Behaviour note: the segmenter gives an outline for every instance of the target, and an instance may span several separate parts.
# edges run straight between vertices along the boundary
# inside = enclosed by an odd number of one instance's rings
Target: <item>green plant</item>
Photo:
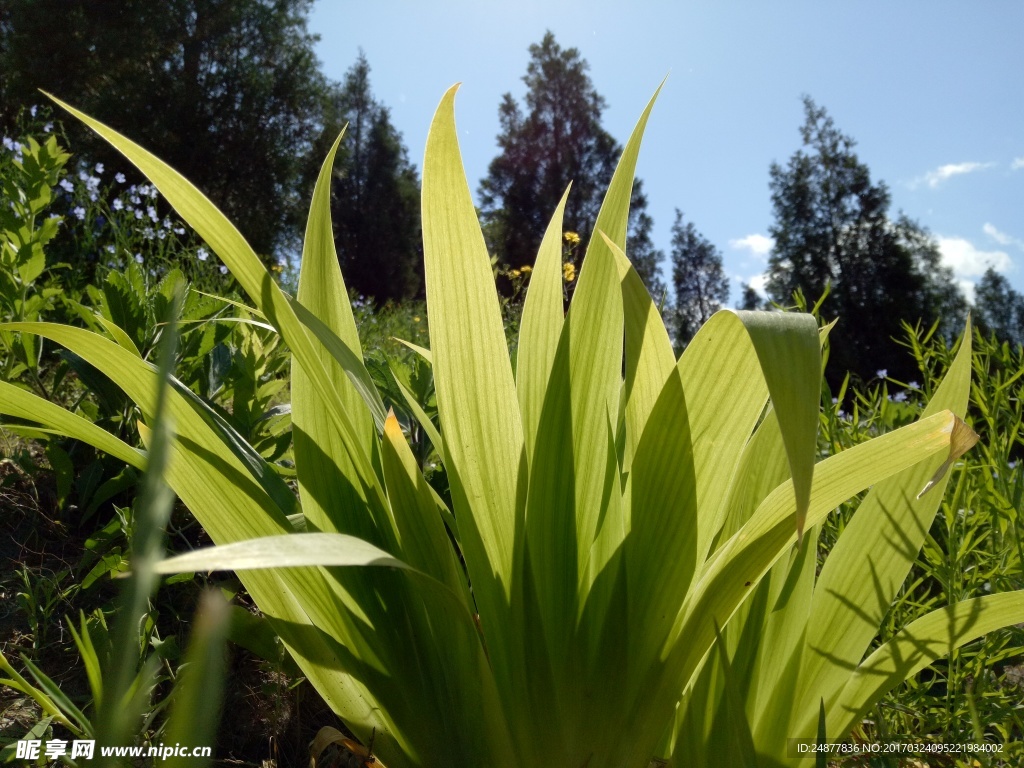
[[[177,337],[173,319],[180,311],[180,292],[171,296],[162,315],[171,317],[160,344],[160,368],[155,370],[158,384],[154,397],[154,430],[143,429],[149,448],[131,545],[131,571],[123,584],[117,622],[109,632],[103,611],[80,615],[79,630],[67,623],[89,683],[92,711],[87,714],[49,677],[22,654],[22,663],[35,684],[26,680],[0,652],[0,684],[31,698],[40,709],[42,717],[23,739],[53,738],[53,726],[59,726],[78,739],[95,739],[102,748],[94,755],[101,765],[121,764],[114,755],[103,754],[102,746],[124,747],[140,739],[154,741],[166,731],[168,742],[209,746],[216,728],[223,671],[223,639],[229,620],[226,602],[218,594],[207,595],[197,615],[186,663],[173,672],[167,662],[177,654],[174,642],[160,641],[149,601],[160,579],[154,567],[164,554],[163,537],[175,497],[162,480],[170,451],[172,424],[164,414]],[[48,623],[56,601],[52,589],[33,589],[24,570],[23,581],[29,594],[19,593],[17,599]],[[153,702],[157,686],[173,680],[172,713],[166,721],[156,722],[172,699],[170,695]],[[0,757],[7,763],[16,753],[13,743],[0,750]],[[75,767],[74,754],[62,752],[60,761]],[[66,571],[54,578],[55,583],[65,578]],[[175,766],[187,762],[174,756]]]
[[[71,156],[58,145],[57,136],[50,134],[42,144],[31,136],[24,137],[25,144],[4,138],[6,152],[0,154],[0,318],[6,320],[37,321],[56,301],[61,290],[52,285],[37,285],[47,268],[44,248],[57,234],[61,221],[59,215],[45,215],[53,197],[53,189],[63,175],[63,168]],[[48,391],[39,375],[42,349],[36,337],[0,332],[0,374],[7,381],[28,373],[36,390],[47,397]]]
[[[759,726],[735,740],[741,755],[777,759],[788,735],[813,738],[823,701],[829,738],[845,735],[878,696],[925,663],[985,632],[1024,619],[1020,593],[992,595],[928,615],[864,660],[855,649],[870,642],[889,598],[883,592],[915,553],[899,527],[934,514],[950,467],[974,440],[962,420],[970,374],[968,339],[923,419],[816,463],[820,359],[818,324],[807,314],[719,312],[702,328],[677,362],[658,311],[623,253],[632,180],[649,104],[626,148],[600,212],[567,314],[563,314],[562,200],[544,237],[524,305],[515,375],[510,362],[490,264],[461,165],[456,137],[453,88],[444,98],[430,129],[423,176],[423,229],[433,377],[440,425],[420,420],[447,470],[453,504],[450,511],[427,484],[396,419],[388,415],[367,371],[333,245],[328,202],[334,147],[321,171],[307,226],[298,296],[287,297],[232,225],[178,173],[102,124],[75,112],[141,169],[217,254],[293,353],[292,410],[299,502],[258,453],[206,413],[179,387],[166,393],[177,432],[166,479],[219,546],[159,563],[156,570],[234,569],[305,674],[350,728],[388,765],[490,765],[645,766],[655,756],[687,764],[700,741],[675,716],[709,731],[721,720],[702,715],[691,694],[718,663],[728,684],[737,649],[756,656],[764,642],[775,641],[797,661],[766,671],[784,689],[807,692],[766,709],[782,730]],[[56,340],[105,372],[154,424],[158,373],[134,351],[84,330],[35,322],[8,326]],[[138,467],[143,456],[96,426],[1,383],[0,409],[78,436]],[[874,485],[830,560],[832,575],[814,582],[814,534],[831,509]],[[792,573],[800,580],[804,608],[788,610],[780,637],[759,607]],[[717,702],[737,713],[736,686],[727,684]],[[877,591],[873,568],[887,569]]]

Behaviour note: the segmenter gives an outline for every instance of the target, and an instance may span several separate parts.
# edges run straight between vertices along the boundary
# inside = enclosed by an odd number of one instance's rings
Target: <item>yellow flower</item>
[[[575,245],[579,244],[580,240],[578,233],[571,231],[566,231],[563,236],[565,241],[571,245]]]
[[[567,262],[563,264],[563,275],[565,282],[572,282],[575,278],[575,265],[571,262]]]
[[[520,270],[516,269],[512,269],[509,273],[511,277],[515,278],[520,276]]]
[[[415,323],[419,323],[421,320],[422,319],[418,316],[414,316],[413,318],[413,322]]]
[[[532,271],[532,267],[528,265],[524,265],[519,268],[519,271],[523,274],[530,274]]]

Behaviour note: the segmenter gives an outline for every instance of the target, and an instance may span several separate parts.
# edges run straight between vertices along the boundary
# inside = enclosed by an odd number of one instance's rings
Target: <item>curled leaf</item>
[[[955,416],[951,437],[949,454],[947,458],[915,498],[920,499],[933,487],[940,481],[955,461],[961,457],[977,443],[979,439],[978,434],[960,418]]]

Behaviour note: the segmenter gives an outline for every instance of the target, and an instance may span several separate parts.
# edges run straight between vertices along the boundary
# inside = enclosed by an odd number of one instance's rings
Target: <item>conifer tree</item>
[[[675,221],[672,228],[672,244],[671,257],[673,268],[673,282],[676,299],[673,315],[676,346],[681,349],[687,345],[700,327],[705,322],[729,300],[729,286],[723,267],[721,254],[713,244],[697,231],[692,222],[683,223],[683,213],[677,209]]]
[[[332,122],[349,124],[336,161],[332,193],[332,216],[339,259],[348,288],[381,302],[408,298],[417,294],[422,288],[422,260],[420,255],[419,200],[418,174],[409,160],[400,135],[391,124],[389,110],[373,98],[369,81],[370,66],[361,51],[358,59],[347,73],[332,102]]]
[[[564,228],[578,233],[587,241],[622,148],[600,124],[605,101],[597,92],[587,73],[588,65],[576,48],[562,48],[549,30],[539,44],[530,45],[530,60],[523,80],[527,87],[523,107],[507,92],[499,108],[500,133],[497,138],[501,153],[491,162],[487,176],[480,184],[480,211],[499,262],[512,268],[533,264],[539,244],[550,217],[570,181],[573,185],[565,210]],[[662,256],[649,242],[650,218],[646,213],[646,201],[638,181],[634,184],[627,251],[656,301],[664,290],[658,281],[657,265]]]
[[[825,110],[805,96],[805,122],[801,129],[803,148],[794,153],[785,167],[772,163],[770,187],[775,220],[769,231],[775,242],[769,261],[767,289],[770,297],[779,304],[791,305],[793,293],[799,288],[810,303],[816,301],[830,285],[830,292],[821,309],[823,318],[840,318],[832,338],[829,380],[840,381],[847,370],[869,380],[880,368],[905,381],[913,377],[913,359],[892,340],[902,337],[901,321],[930,323],[941,319],[947,332],[962,326],[966,305],[953,280],[951,271],[941,265],[937,244],[927,231],[905,216],[889,217],[890,195],[885,183],[873,183],[867,166],[856,157],[853,140],[840,132]]]

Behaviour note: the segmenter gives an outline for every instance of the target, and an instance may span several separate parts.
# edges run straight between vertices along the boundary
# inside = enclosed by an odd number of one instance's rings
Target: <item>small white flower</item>
[[[70,193],[74,191],[74,186],[69,180],[65,178],[59,182],[59,186],[66,191]]]
[[[103,163],[97,163],[94,168],[95,173],[98,174],[102,174],[104,171],[104,167]]]
[[[73,214],[80,220],[84,220],[86,215],[86,210],[80,206],[76,206],[73,210]]]
[[[205,248],[201,247],[197,249],[197,258],[201,261],[206,261],[209,255],[209,253]]]
[[[37,111],[37,107],[38,106],[34,105],[30,107],[30,114],[32,118],[36,117]]]
[[[122,184],[126,182],[126,178],[123,173],[119,172],[115,174],[115,181]]]
[[[892,400],[897,403],[901,402],[905,402],[907,399],[907,395],[905,391],[901,391],[893,395]]]
[[[142,264],[144,260],[141,254],[142,253],[136,253],[135,256],[135,261],[140,264]]]
[[[147,214],[152,222],[157,222],[158,216],[156,210],[153,206],[147,206]]]
[[[113,254],[116,250],[114,245],[106,245],[105,250],[109,253]]]
[[[43,127],[43,133],[48,134],[52,132],[53,128],[53,122],[46,122]]]
[[[176,235],[181,236],[185,235],[186,231],[183,227],[176,227],[172,230]]]
[[[219,267],[221,274],[227,274],[228,270],[226,266],[222,265]]]
[[[140,209],[134,209],[134,214],[135,218],[139,220],[143,218],[143,211]]]
[[[907,386],[911,389],[917,389],[920,387],[919,386],[918,382],[914,381],[910,381]]]
[[[112,204],[113,210],[118,211],[122,210],[124,207],[123,201],[119,198],[115,198]]]
[[[887,369],[880,369],[876,371],[876,376],[881,379],[887,378]]]
[[[14,141],[10,137],[4,136],[2,140],[3,147],[8,150],[14,151],[16,145]]]
[[[84,182],[87,182],[90,177],[89,173],[81,169],[78,174],[79,179]]]

